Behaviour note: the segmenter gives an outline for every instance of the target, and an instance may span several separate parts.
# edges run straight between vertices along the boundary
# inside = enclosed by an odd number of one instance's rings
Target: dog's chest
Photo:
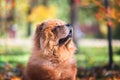
[[[58,80],[62,77],[63,78],[65,78],[69,76],[72,76],[72,73],[71,73],[73,69],[72,68],[72,62],[74,62],[70,60],[69,62],[60,62],[56,60],[52,59],[52,60],[41,59],[31,58],[31,59],[28,66],[29,66],[28,71],[28,73],[31,73],[29,75],[33,76],[33,73],[35,77],[36,76],[36,80],[37,80],[37,76],[39,79],[40,77],[35,75],[42,75],[41,76],[41,79],[40,80]],[[42,78],[42,76],[45,78],[45,79]],[[54,75],[54,78],[57,78],[55,79],[53,79],[53,78]],[[66,78],[65,80],[67,80]],[[51,79],[50,78],[51,76]]]

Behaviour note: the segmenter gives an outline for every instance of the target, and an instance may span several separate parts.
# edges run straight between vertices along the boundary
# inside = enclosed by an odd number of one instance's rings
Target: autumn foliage
[[[107,22],[107,24],[109,24],[111,26],[115,26],[116,21],[117,22],[120,22],[120,13],[119,15],[120,7],[120,1],[118,0],[108,0],[110,1],[109,5],[109,9],[106,9],[105,6],[104,0],[82,0],[80,4],[82,8],[83,7],[84,7],[88,6],[86,7],[93,6],[92,8],[97,8],[95,10],[93,9],[94,14],[98,21],[101,22],[105,22],[106,23]],[[109,21],[108,23],[107,20],[109,19]]]
[[[53,6],[49,6],[39,5],[41,6],[37,6],[33,8],[31,13],[28,17],[28,20],[34,23],[35,23],[45,20],[45,19],[54,18],[56,14],[57,9],[55,9],[57,8]]]

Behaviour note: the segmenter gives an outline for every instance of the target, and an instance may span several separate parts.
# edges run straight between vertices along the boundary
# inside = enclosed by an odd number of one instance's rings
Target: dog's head
[[[35,45],[38,49],[43,50],[51,51],[52,53],[52,51],[55,52],[59,50],[60,53],[61,50],[59,49],[62,49],[62,51],[69,51],[73,50],[74,52],[75,48],[75,47],[72,40],[72,36],[73,30],[71,25],[67,24],[64,22],[60,20],[56,19],[51,19],[53,20],[47,20],[42,22],[41,24],[37,25],[35,36]]]

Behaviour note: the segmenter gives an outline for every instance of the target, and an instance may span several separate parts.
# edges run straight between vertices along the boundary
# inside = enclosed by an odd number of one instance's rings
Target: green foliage
[[[69,16],[70,9],[69,4],[69,0],[52,0],[48,2],[50,3],[49,4],[56,6],[58,10],[57,9],[57,14],[56,18],[58,18],[67,22],[69,22],[69,20],[70,14]]]
[[[117,23],[115,28],[113,30],[113,38],[116,39],[120,39],[120,23]]]
[[[94,13],[93,9],[95,8],[85,7],[80,7],[78,10],[78,19],[81,24],[85,24],[89,25],[89,23],[96,23],[97,22],[95,16],[94,17]]]
[[[120,56],[120,49],[116,51],[116,54]]]

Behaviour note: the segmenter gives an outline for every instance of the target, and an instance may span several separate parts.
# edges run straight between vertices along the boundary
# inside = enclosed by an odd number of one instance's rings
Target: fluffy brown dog
[[[68,24],[64,24],[66,23],[62,21],[57,19],[51,19],[53,20],[48,20],[44,21],[40,24],[37,26],[35,34],[34,42],[34,46],[33,51],[25,71],[24,78],[24,80],[75,80],[76,74],[76,64],[73,55],[75,51],[76,48],[75,47],[72,40],[72,27]]]

